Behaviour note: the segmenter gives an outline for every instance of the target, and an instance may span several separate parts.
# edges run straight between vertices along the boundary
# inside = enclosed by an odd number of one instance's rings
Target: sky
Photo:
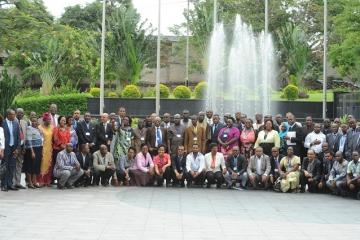
[[[162,2],[161,6],[162,8],[161,16],[162,20],[161,33],[164,35],[172,35],[168,29],[175,24],[179,24],[185,21],[183,14],[183,10],[187,7],[187,0],[161,0]],[[158,0],[133,0],[133,5],[137,8],[143,19],[147,19],[153,26],[157,28],[158,22]],[[43,0],[46,7],[47,7],[51,14],[58,18],[64,11],[65,7],[72,6],[77,4],[84,5],[95,0]]]

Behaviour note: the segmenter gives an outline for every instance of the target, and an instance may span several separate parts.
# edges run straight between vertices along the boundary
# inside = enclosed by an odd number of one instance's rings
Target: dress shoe
[[[25,187],[20,184],[21,185],[18,185],[14,186],[18,189],[26,189],[26,187]]]
[[[13,187],[9,187],[8,189],[14,191],[18,191],[19,189],[15,187],[11,186]]]
[[[1,187],[1,191],[8,192],[8,188],[6,187]]]

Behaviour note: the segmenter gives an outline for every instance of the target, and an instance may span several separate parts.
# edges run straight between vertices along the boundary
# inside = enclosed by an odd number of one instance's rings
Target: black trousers
[[[73,184],[76,186],[87,186],[91,185],[93,177],[93,173],[91,172],[90,171],[90,175],[89,177],[86,173],[85,175],[85,171],[84,169],[84,174]]]
[[[109,185],[109,181],[110,179],[113,175],[115,171],[116,170],[108,169],[104,170],[106,171],[95,171],[94,174],[94,180],[93,184],[96,185],[98,185],[101,178],[101,184],[104,186]]]
[[[206,173],[202,172],[195,178],[192,176],[190,172],[187,172],[186,174],[186,178],[188,186],[191,186],[194,182],[197,185],[203,185],[205,178],[205,174]]]
[[[301,171],[300,176],[300,181],[301,189],[305,190],[306,185],[308,185],[308,191],[312,193],[318,192],[319,191],[318,187],[318,183],[314,178],[312,182],[310,182],[308,181],[309,177],[306,177],[303,171]]]
[[[207,183],[208,185],[213,184],[215,184],[216,182],[217,186],[218,186],[222,185],[224,182],[224,178],[221,172],[222,171],[218,171],[214,173],[215,172],[209,171],[206,174]]]
[[[179,171],[178,169],[178,173],[183,174],[181,179],[177,179],[177,178],[174,171],[172,171],[172,176],[173,184],[175,185],[179,185],[179,184],[183,185],[186,178],[186,173],[182,171]]]
[[[155,178],[157,182],[158,187],[159,186],[162,186],[164,182],[164,180],[166,180],[166,184],[170,184],[171,182],[171,167],[167,167],[164,173],[162,174],[164,175],[159,175],[155,174]]]

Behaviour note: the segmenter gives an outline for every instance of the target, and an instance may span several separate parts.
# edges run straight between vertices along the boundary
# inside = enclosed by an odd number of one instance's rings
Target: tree
[[[329,54],[332,65],[339,71],[342,76],[346,76],[355,81],[360,81],[360,11],[360,2],[356,0],[340,0],[343,5],[343,10],[338,15],[333,17],[334,23],[334,30],[333,35],[334,43],[331,44]]]
[[[1,97],[0,100],[0,113],[5,113],[6,109],[8,109],[13,101],[16,95],[20,92],[22,84],[16,77],[17,76],[10,76],[5,68],[0,75],[0,93]]]

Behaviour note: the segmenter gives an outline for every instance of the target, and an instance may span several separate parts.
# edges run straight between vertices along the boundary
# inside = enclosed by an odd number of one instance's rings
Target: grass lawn
[[[303,101],[318,102],[322,102],[323,93],[319,91],[311,91],[308,93],[309,97],[310,98],[302,99],[298,99],[294,101]],[[281,98],[282,92],[278,91],[274,92],[273,91],[272,97],[271,99],[275,101],[288,101],[288,100]],[[328,90],[327,93],[327,101],[329,102],[333,102],[333,92],[330,90]]]

